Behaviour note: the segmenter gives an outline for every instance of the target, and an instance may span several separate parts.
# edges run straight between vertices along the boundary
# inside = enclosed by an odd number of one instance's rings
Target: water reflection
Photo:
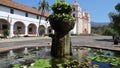
[[[70,60],[77,59],[80,63],[82,61],[86,61],[86,57],[88,56],[92,56],[94,54],[89,52],[91,51],[89,50],[93,50],[94,52],[94,49],[87,48],[81,47],[73,47],[72,50],[73,55],[71,58],[70,55],[68,59],[68,57],[66,58],[61,58],[63,59],[59,58],[55,58],[51,57],[50,53],[51,49],[51,48],[47,46],[41,47],[35,47],[37,46],[33,47],[29,48],[31,47],[25,47],[25,48],[14,51],[15,50],[11,50],[7,53],[9,54],[3,57],[5,58],[1,58],[0,60],[0,66],[1,68],[5,68],[5,65],[8,64],[12,63],[12,64],[16,63],[20,63],[23,62],[21,63],[30,62],[30,63],[36,60],[41,59],[50,59],[51,61],[50,62],[53,67],[56,68],[56,64],[64,63],[66,60]],[[118,55],[119,53],[120,52],[115,52],[115,53],[112,51],[107,51],[105,52],[110,52],[110,55],[113,56],[114,55]],[[102,66],[102,65],[106,67],[107,66],[109,66],[108,68],[110,68],[110,66],[108,65],[107,61],[105,64],[101,63],[98,64],[97,62],[98,65]],[[10,55],[8,56],[15,56],[13,58],[15,59],[9,60],[6,56]],[[93,64],[96,64],[96,61],[93,61]],[[5,63],[1,63],[1,62],[3,62]],[[26,55],[23,54],[28,54]],[[17,59],[16,57],[17,55]],[[32,61],[31,60],[32,58]]]

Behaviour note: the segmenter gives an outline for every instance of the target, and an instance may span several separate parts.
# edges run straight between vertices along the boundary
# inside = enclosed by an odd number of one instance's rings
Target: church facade
[[[54,32],[50,26],[49,21],[46,20],[46,19],[49,15],[49,13],[45,13],[41,12],[36,9],[29,7],[19,3],[17,3],[11,0],[0,0],[0,34],[1,36],[4,30],[8,30],[9,32],[9,37],[13,37],[18,35],[19,33],[19,36],[37,36],[51,33],[55,33]],[[76,19],[76,23],[74,29],[72,30],[71,31],[72,34],[90,34],[90,20],[89,13],[87,12],[83,12],[85,13],[81,14],[81,10],[79,6],[79,3],[78,5],[76,1],[72,6],[73,6],[73,10],[74,10],[72,14]],[[41,17],[41,21],[40,19]]]
[[[91,32],[91,27],[90,20],[90,16],[88,12],[89,11],[82,11],[80,5],[75,1],[72,6],[73,8],[73,12],[72,13],[73,17],[75,17],[76,18],[75,25],[74,29],[70,32],[73,34],[78,34],[76,35],[85,34],[90,34]]]

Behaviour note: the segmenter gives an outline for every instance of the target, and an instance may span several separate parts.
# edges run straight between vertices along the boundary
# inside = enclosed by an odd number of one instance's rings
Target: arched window
[[[73,14],[73,17],[75,17],[75,14]]]
[[[75,8],[73,8],[73,11],[75,11]]]

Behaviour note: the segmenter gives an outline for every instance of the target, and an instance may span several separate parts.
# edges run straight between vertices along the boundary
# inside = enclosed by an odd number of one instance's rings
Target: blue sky
[[[120,0],[76,0],[80,5],[82,9],[82,10],[86,10],[90,13],[91,21],[98,22],[110,22],[108,15],[109,12],[115,12],[114,6],[118,3],[120,3]],[[14,1],[28,6],[33,7],[33,6],[38,7],[38,2],[42,0],[14,0]],[[49,2],[50,5],[54,3],[56,1],[54,0],[47,0],[45,1]],[[65,0],[65,1],[70,3],[71,4],[75,3],[74,2],[74,0]]]

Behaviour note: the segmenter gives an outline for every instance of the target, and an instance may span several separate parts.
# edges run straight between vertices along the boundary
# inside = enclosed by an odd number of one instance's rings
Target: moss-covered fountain
[[[75,19],[72,15],[71,17],[72,8],[71,5],[67,3],[63,0],[56,0],[56,1],[52,6],[53,13],[48,17],[50,24],[52,28],[56,32],[53,34],[48,35],[51,37],[52,37],[52,46],[36,46],[30,47],[28,46],[22,47],[18,49],[12,49],[8,51],[3,53],[3,55],[0,51],[0,67],[7,68],[99,68],[99,64],[97,65],[93,65],[97,63],[100,63],[107,64],[108,67],[104,67],[106,66],[104,65],[103,64],[104,68],[111,68],[109,64],[110,64],[113,66],[120,66],[120,58],[118,57],[114,57],[113,54],[111,56],[111,50],[108,54],[108,51],[104,51],[101,49],[91,49],[87,47],[81,47],[77,46],[72,47],[72,45],[69,32],[74,27],[75,23]],[[90,62],[93,61],[94,64],[93,64]],[[51,56],[50,54],[51,51]],[[91,50],[91,54],[90,52]],[[16,52],[18,53],[15,53]],[[4,62],[6,63],[3,63]]]
[[[48,20],[49,19],[51,27],[52,27],[53,30],[54,28],[55,34],[51,34],[50,36],[52,37],[52,42],[51,55],[54,57],[65,57],[67,55],[71,55],[72,53],[71,48],[71,44],[69,30],[70,32],[71,28],[72,30],[75,24],[75,18],[71,15],[72,9],[71,5],[66,2],[63,0],[60,1],[56,0],[56,4],[55,2],[52,6],[53,13],[49,16]]]

